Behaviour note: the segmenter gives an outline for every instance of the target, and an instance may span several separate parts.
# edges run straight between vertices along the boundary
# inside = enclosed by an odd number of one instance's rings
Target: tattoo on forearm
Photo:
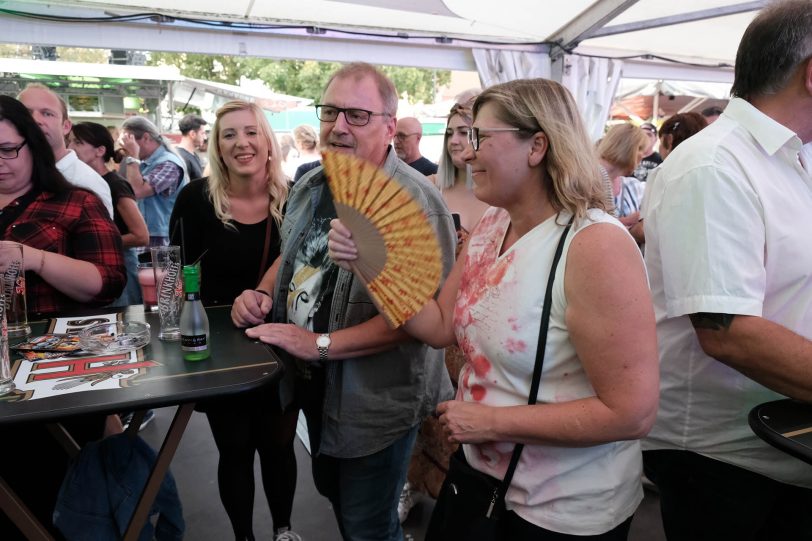
[[[694,328],[698,329],[721,330],[728,330],[730,327],[736,314],[710,313],[703,312],[689,315],[691,321]]]

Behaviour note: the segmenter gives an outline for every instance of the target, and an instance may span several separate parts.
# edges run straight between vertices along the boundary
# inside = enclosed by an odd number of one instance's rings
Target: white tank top
[[[554,252],[570,215],[566,213],[548,219],[523,236],[500,256],[499,251],[511,219],[505,209],[489,208],[469,240],[468,252],[455,309],[455,324],[457,339],[467,361],[460,374],[457,399],[497,406],[527,405],[537,346],[543,300]],[[526,445],[506,497],[507,507],[529,522],[553,531],[575,535],[596,535],[614,528],[633,514],[643,497],[641,483],[641,453],[638,441],[621,441],[584,448]],[[573,237],[585,228],[596,223],[610,223],[626,230],[616,219],[601,211],[592,210],[569,235],[556,273],[549,330],[538,403],[559,403],[596,395],[570,341],[565,319],[567,302],[563,291],[568,249]],[[499,479],[504,477],[514,446],[511,442],[464,445],[465,456],[473,467]]]

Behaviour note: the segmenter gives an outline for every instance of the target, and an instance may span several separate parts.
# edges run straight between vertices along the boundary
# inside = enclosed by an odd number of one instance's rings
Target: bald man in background
[[[393,141],[396,153],[398,157],[410,166],[426,176],[436,174],[438,167],[437,165],[421,155],[419,148],[419,144],[422,137],[422,126],[418,119],[413,117],[405,117],[397,120],[396,131]]]

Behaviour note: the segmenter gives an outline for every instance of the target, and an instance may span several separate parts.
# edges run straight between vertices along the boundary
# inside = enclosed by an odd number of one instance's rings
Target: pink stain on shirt
[[[479,402],[483,400],[487,392],[487,390],[482,385],[476,384],[471,387],[471,395],[474,400]]]
[[[476,450],[479,457],[486,469],[486,473],[499,478],[503,478],[507,469],[513,450],[514,444],[503,442],[489,442],[481,444],[475,445]]]
[[[477,377],[482,378],[490,371],[492,365],[489,360],[482,355],[476,355],[471,358],[470,363]]]
[[[527,346],[525,342],[521,340],[517,340],[512,338],[510,338],[505,341],[504,348],[510,353],[524,352],[527,350]]]
[[[461,390],[470,388],[470,380],[471,372],[470,365],[466,364],[463,368],[463,371],[461,379]]]

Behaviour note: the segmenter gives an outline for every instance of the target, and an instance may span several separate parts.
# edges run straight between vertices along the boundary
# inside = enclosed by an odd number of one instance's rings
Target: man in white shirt
[[[72,124],[68,117],[67,106],[64,100],[47,87],[38,83],[28,84],[19,94],[17,98],[29,111],[49,142],[55,156],[57,168],[70,183],[93,192],[99,197],[107,209],[112,220],[113,208],[110,188],[106,181],[97,173],[78,158],[74,151],[67,148],[65,138],[70,131]]]
[[[742,38],[737,54],[733,98],[720,119],[680,145],[658,169],[656,190],[651,190],[646,219],[646,259],[656,311],[661,362],[661,399],[657,423],[644,443],[646,475],[659,486],[664,526],[668,540],[738,539],[812,539],[812,467],[764,443],[748,428],[748,411],[760,403],[786,397],[812,401],[812,175],[812,1],[790,0],[773,3],[754,19]]]

